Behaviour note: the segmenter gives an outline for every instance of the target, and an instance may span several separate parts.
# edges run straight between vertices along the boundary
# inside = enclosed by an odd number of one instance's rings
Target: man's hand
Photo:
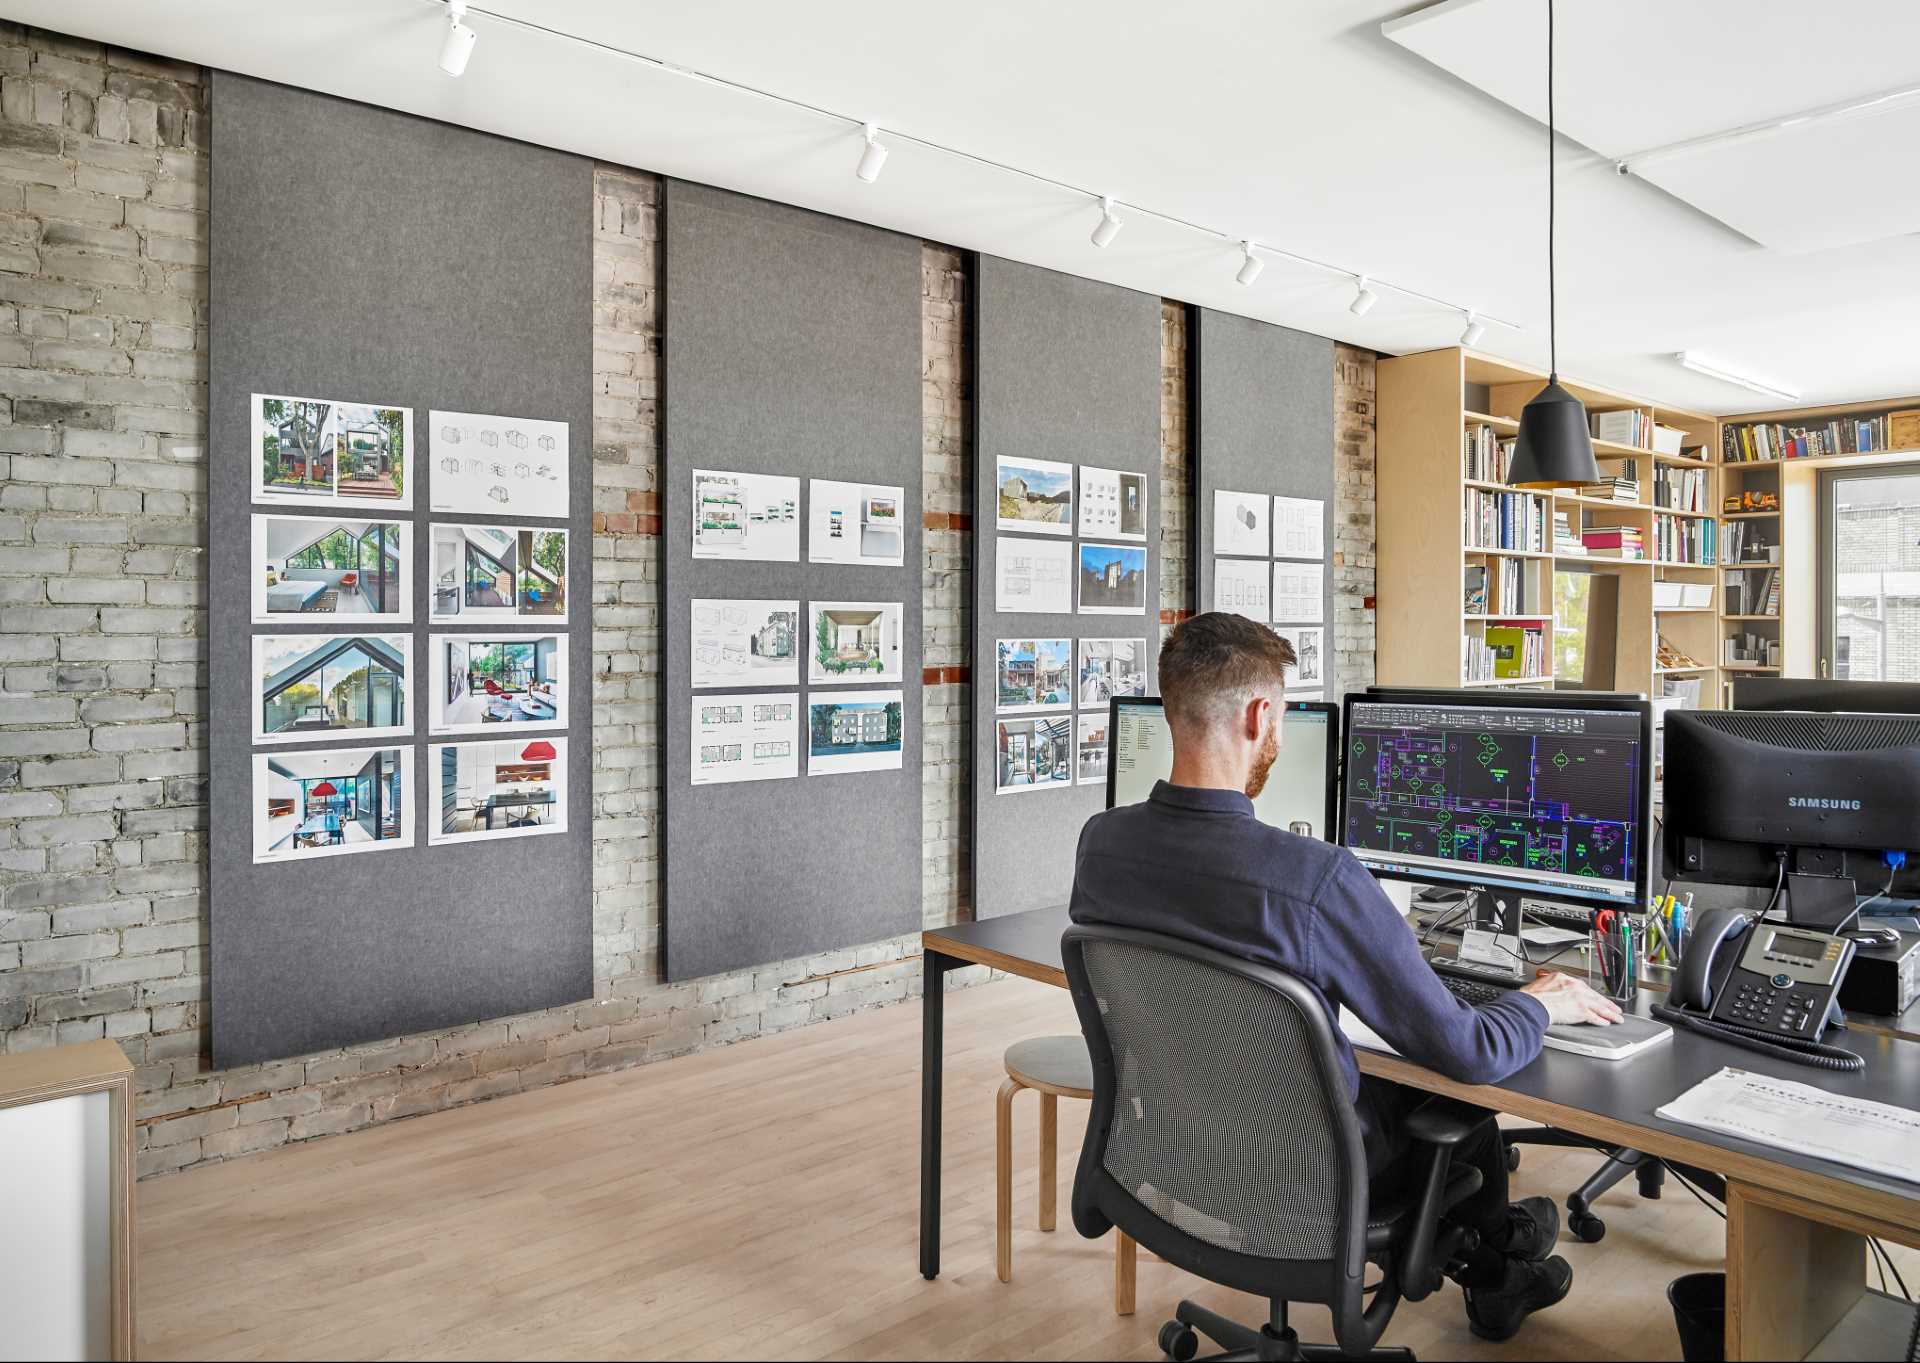
[[[1543,971],[1520,991],[1537,998],[1547,1008],[1550,1025],[1576,1025],[1581,1024],[1610,1025],[1621,1020],[1623,1013],[1618,1004],[1600,994],[1579,978],[1562,972]]]

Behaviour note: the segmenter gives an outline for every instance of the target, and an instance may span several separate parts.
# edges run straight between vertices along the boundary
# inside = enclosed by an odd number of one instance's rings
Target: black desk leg
[[[923,950],[923,1039],[922,1076],[920,1269],[924,1278],[931,1280],[939,1276],[945,973],[962,963],[957,959],[931,950]]]

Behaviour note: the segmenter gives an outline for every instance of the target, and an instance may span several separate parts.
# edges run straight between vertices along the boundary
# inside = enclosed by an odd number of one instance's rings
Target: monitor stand
[[[1857,915],[1857,885],[1854,878],[1790,872],[1786,875],[1784,895],[1787,921],[1791,924],[1829,933],[1838,933],[1845,929]]]
[[[1467,901],[1471,906],[1469,921],[1454,956],[1435,955],[1431,962],[1437,967],[1496,984],[1524,985],[1533,979],[1521,933],[1521,896],[1519,891],[1475,886],[1467,888]]]

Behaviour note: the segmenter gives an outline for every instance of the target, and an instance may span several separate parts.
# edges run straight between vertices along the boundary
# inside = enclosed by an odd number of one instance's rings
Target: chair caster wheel
[[[1164,1354],[1180,1363],[1188,1363],[1196,1357],[1198,1350],[1198,1337],[1191,1328],[1177,1321],[1168,1321],[1162,1325],[1158,1337],[1158,1345]]]
[[[1597,1243],[1603,1238],[1606,1232],[1605,1222],[1599,1217],[1589,1214],[1573,1214],[1568,1223],[1568,1229],[1584,1243]]]
[[[1506,1148],[1506,1165],[1509,1172],[1517,1171],[1521,1164],[1521,1149],[1516,1145],[1509,1144]]]

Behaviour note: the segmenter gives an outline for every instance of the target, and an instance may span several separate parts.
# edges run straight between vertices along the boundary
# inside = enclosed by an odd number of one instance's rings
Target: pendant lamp
[[[1598,481],[1600,476],[1593,449],[1587,414],[1582,403],[1557,382],[1557,287],[1554,257],[1555,207],[1555,139],[1553,57],[1554,0],[1547,0],[1548,38],[1547,82],[1549,137],[1549,226],[1550,376],[1547,385],[1526,404],[1520,416],[1518,437],[1506,480],[1512,486],[1547,489],[1574,487]]]

